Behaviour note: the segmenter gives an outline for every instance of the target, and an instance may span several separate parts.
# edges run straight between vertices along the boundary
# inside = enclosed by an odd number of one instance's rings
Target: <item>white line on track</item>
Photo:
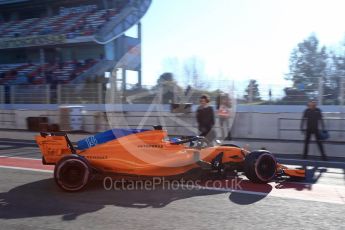
[[[345,205],[345,191],[343,186],[328,186],[327,190],[332,194],[327,195],[318,193],[318,192],[314,193],[302,191],[297,191],[291,190],[287,191],[281,190],[281,191],[274,189],[269,192],[260,192],[244,190],[236,190],[229,188],[205,187],[207,186],[187,186],[181,185],[182,187],[186,187],[189,189],[199,189],[197,190],[203,189],[213,191],[218,191],[245,194],[262,196],[266,196],[282,198],[310,201],[327,203],[340,204]],[[325,190],[325,188],[321,188],[321,190]],[[318,187],[320,185],[315,185]]]
[[[216,191],[227,192],[234,192],[238,193],[254,195],[266,196],[270,193],[260,192],[259,192],[244,190],[237,190],[229,188],[219,188],[215,187],[197,186],[185,185],[181,185],[182,188],[190,189],[194,189],[201,190],[201,189],[206,190]]]
[[[51,170],[45,170],[29,168],[18,167],[6,166],[0,166],[0,168],[9,168],[14,169],[31,171],[46,172],[54,172]],[[235,190],[223,188],[207,187],[199,186],[198,188],[204,188],[217,190],[224,191],[228,191],[242,193],[244,191],[239,190]],[[21,159],[36,160],[41,161],[41,159],[35,158],[16,157],[14,157],[0,156],[0,158],[12,158]],[[314,185],[313,183],[303,182],[286,182],[289,183],[305,185]],[[338,185],[319,184],[316,185],[321,186],[328,186],[344,188],[344,186]],[[249,194],[254,193],[252,194],[261,195],[266,195],[266,193],[259,192],[255,192],[245,191],[244,192],[245,193],[249,192]],[[194,187],[196,188],[198,187]]]
[[[344,186],[324,185],[319,184],[303,183],[300,182],[299,184],[314,186],[313,189],[304,191],[299,191],[292,189],[274,189],[269,192],[260,192],[245,190],[235,190],[231,188],[223,188],[200,186],[192,186],[180,185],[181,187],[185,187],[191,189],[204,189],[208,190],[239,193],[244,194],[264,196],[268,196],[292,199],[302,200],[306,200],[319,202],[341,204],[345,204],[345,191]],[[0,166],[0,168],[9,169],[47,173],[53,173],[53,170],[48,170],[20,167],[4,166]],[[274,188],[276,186],[270,185]],[[38,158],[34,160],[39,160]]]
[[[7,156],[1,155],[0,158],[11,158],[16,159],[31,160],[43,160],[39,158],[35,158],[23,157],[11,156]]]
[[[284,160],[296,162],[314,163],[323,163],[330,164],[328,163],[333,164],[344,164],[345,166],[345,162],[337,161],[328,161],[312,160],[299,159],[283,158],[276,158],[279,160],[284,161]]]
[[[53,170],[49,170],[37,169],[29,168],[21,167],[5,166],[0,166],[0,168],[9,169],[21,170],[26,171],[42,172],[47,173],[53,173]]]
[[[0,143],[4,143],[7,144],[5,143],[16,144],[20,144],[31,145],[35,145],[36,146],[37,145],[36,142],[28,142],[30,141],[26,142],[14,141],[6,141],[0,140]]]

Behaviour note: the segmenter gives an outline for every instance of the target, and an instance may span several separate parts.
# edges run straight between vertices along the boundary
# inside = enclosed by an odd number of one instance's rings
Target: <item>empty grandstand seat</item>
[[[92,59],[88,59],[82,62],[74,61],[69,61],[63,62],[59,64],[49,64],[47,63],[43,65],[27,63],[11,64],[0,65],[0,73],[2,77],[0,79],[0,84],[39,84],[52,83],[46,81],[46,77],[48,73],[52,74],[52,77],[58,81],[55,83],[68,83],[68,82],[89,69],[99,61]]]
[[[56,34],[68,34],[76,31],[76,36],[86,36],[91,35],[107,21],[113,19],[116,15],[119,9],[109,9],[107,10],[103,9],[89,12],[77,13],[73,12],[61,15],[56,15],[51,17],[33,18],[22,20],[18,20],[2,23],[0,25],[0,38],[10,38],[15,37],[39,35]],[[75,28],[79,28],[77,32]]]

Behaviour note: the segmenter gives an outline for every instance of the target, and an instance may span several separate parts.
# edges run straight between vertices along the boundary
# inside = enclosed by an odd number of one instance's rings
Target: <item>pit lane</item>
[[[290,164],[298,166],[308,165],[307,178],[304,182],[294,182],[278,181],[265,185],[257,185],[245,180],[242,184],[242,190],[235,190],[226,184],[231,183],[231,179],[221,181],[216,187],[203,186],[185,188],[181,187],[175,190],[170,190],[159,187],[149,191],[143,190],[114,190],[106,191],[100,181],[93,182],[85,191],[78,193],[66,193],[61,191],[56,187],[52,178],[52,166],[41,166],[38,149],[32,142],[21,141],[1,142],[0,156],[0,220],[1,228],[11,229],[15,228],[24,229],[77,229],[86,228],[103,229],[108,228],[117,229],[241,229],[253,227],[261,229],[269,227],[289,229],[304,228],[329,228],[340,229],[344,228],[343,215],[345,208],[345,180],[344,173],[345,167],[343,162],[333,161],[325,163],[312,160],[304,161],[291,159],[287,160]]]

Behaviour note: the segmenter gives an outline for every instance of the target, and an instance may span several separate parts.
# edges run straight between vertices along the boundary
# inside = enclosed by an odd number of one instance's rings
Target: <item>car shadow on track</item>
[[[182,189],[182,188],[171,190],[156,188],[152,190],[140,190],[126,191],[122,190],[118,191],[112,190],[108,191],[102,188],[102,181],[93,181],[85,191],[74,193],[64,192],[58,189],[52,179],[44,179],[16,187],[5,193],[0,193],[0,219],[11,219],[37,217],[57,215],[62,215],[62,219],[66,221],[73,220],[83,214],[95,212],[102,209],[107,205],[112,205],[121,207],[138,208],[160,208],[165,206],[172,202],[183,199],[199,196],[204,196],[225,193],[224,191],[214,191],[202,189],[197,190],[193,189]]]
[[[328,172],[327,168],[322,167],[314,166],[311,168],[307,168],[305,165],[303,168],[306,172],[306,178],[298,180],[298,178],[291,178],[280,181],[276,181],[277,185],[274,187],[277,189],[294,189],[299,191],[306,190],[312,190],[313,184],[317,184],[317,183],[322,176],[322,174]]]
[[[234,203],[241,205],[249,205],[257,202],[265,198],[272,190],[272,186],[269,184],[255,184],[249,181],[250,180],[243,179],[241,182],[241,188],[238,190],[231,193],[228,199]]]
[[[234,203],[241,205],[249,205],[258,202],[263,199],[266,198],[267,195],[246,194],[244,193],[232,192],[229,197],[229,200],[233,202]]]
[[[16,187],[4,193],[0,193],[0,219],[12,219],[61,215],[63,220],[67,221],[76,219],[79,216],[88,213],[96,212],[108,205],[113,205],[119,207],[135,208],[139,209],[148,208],[162,208],[175,201],[200,196],[205,196],[228,193],[230,191],[199,188],[178,187],[173,189],[171,188],[155,187],[154,189],[122,190],[104,190],[102,181],[98,180],[92,181],[86,190],[80,192],[72,193],[65,192],[59,189],[55,184],[53,179],[44,179]],[[231,192],[229,199],[231,202],[242,205],[248,205],[262,200],[273,188],[268,184],[256,185],[244,179],[242,185],[244,189],[252,189],[253,186],[260,189],[262,195],[242,193],[238,192]]]

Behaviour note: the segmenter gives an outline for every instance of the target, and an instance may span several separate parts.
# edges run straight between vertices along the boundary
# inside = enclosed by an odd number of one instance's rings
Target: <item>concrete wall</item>
[[[294,113],[286,112],[272,113],[250,112],[237,112],[232,131],[234,136],[242,138],[276,139],[289,140],[302,140],[303,136],[300,130],[301,113],[293,112]],[[330,133],[330,140],[335,141],[345,141],[345,120],[339,112],[327,112],[323,114],[326,128]]]
[[[269,107],[245,107],[238,106],[237,112],[233,118],[232,135],[235,140],[233,143],[243,146],[248,144],[252,150],[264,147],[269,150],[276,153],[302,154],[303,146],[303,136],[299,130],[301,114],[305,107],[301,106]],[[121,106],[123,105],[109,106],[106,110],[104,105],[93,105],[91,106],[86,106],[83,115],[83,129],[91,133],[103,131],[114,127],[123,128],[144,128],[151,129],[153,125],[161,124],[166,128],[171,135],[194,135],[198,134],[195,118],[195,113],[185,114],[173,114],[168,111],[169,106],[160,107],[161,111],[154,109],[150,110],[148,105],[131,105]],[[29,109],[25,106],[20,109],[18,107],[14,108],[0,109],[0,128],[13,129],[26,129],[26,118],[32,116],[44,116],[48,117],[50,123],[59,123],[59,113],[58,106],[54,105],[50,105],[46,106],[42,105],[33,106]],[[342,141],[345,143],[345,123],[344,114],[340,107],[323,108],[326,126],[330,131],[330,139],[325,144],[326,153],[330,156],[344,157]],[[316,145],[312,144],[310,147],[310,155],[319,155]],[[219,124],[217,119],[216,126],[216,130],[220,136]]]
[[[154,125],[160,124],[167,128],[170,133],[176,135],[193,135],[197,134],[197,126],[194,113],[184,114],[176,114],[168,112],[168,106],[160,107],[160,111],[141,105],[113,106],[103,109],[96,105],[92,106],[86,106],[83,115],[84,124],[83,127],[85,131],[92,132],[99,132],[111,127],[150,128]],[[231,120],[233,137],[241,138],[297,140],[302,140],[303,137],[299,129],[300,125],[300,120],[302,112],[305,107],[301,106],[238,106],[237,112]],[[5,128],[26,129],[26,118],[32,116],[48,116],[50,123],[58,123],[59,119],[59,111],[58,106],[50,105],[46,108],[42,105],[26,109],[4,109],[0,109],[0,128]],[[330,130],[331,141],[345,141],[345,113],[342,112],[342,107],[331,106],[322,107],[327,130]],[[218,121],[217,120],[216,127],[220,135]],[[135,111],[141,108],[140,111]]]
[[[258,140],[235,140],[230,142],[239,146],[245,147],[250,151],[264,148],[268,150],[273,153],[286,154],[296,154],[302,156],[304,146],[303,142],[299,141],[282,142],[282,141]],[[327,155],[331,157],[345,157],[344,148],[344,144],[328,142],[324,142],[324,148]],[[320,152],[315,142],[311,142],[309,149],[309,155],[314,156],[320,156]]]

